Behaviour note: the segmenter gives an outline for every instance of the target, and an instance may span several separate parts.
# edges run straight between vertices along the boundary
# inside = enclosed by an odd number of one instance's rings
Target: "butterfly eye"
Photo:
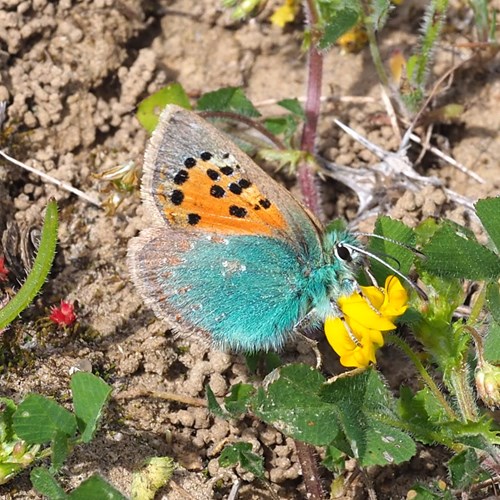
[[[344,246],[340,244],[336,246],[335,251],[336,249],[336,254],[340,259],[345,261],[347,262],[351,262],[352,258],[350,250]]]

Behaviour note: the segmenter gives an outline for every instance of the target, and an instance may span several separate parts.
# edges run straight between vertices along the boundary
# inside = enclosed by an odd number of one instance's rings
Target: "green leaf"
[[[400,387],[400,398],[398,401],[398,410],[403,420],[409,425],[409,429],[413,436],[421,442],[425,444],[432,444],[445,441],[448,446],[452,443],[440,434],[440,422],[448,420],[443,416],[444,410],[431,391],[427,388],[422,389],[414,395],[408,387]]]
[[[293,99],[284,99],[278,102],[277,104],[303,120],[306,118],[305,112],[299,100],[295,98]]]
[[[206,392],[208,409],[212,414],[220,418],[227,419],[229,416],[218,403],[212,390],[210,386],[207,383],[206,388]]]
[[[61,468],[64,462],[68,456],[70,452],[71,448],[68,439],[68,435],[60,431],[56,431],[52,439],[51,449],[52,451],[52,462],[51,471],[55,472]]]
[[[98,475],[94,475],[87,479],[82,484],[72,491],[69,497],[72,500],[106,499],[107,500],[127,500],[127,498]]]
[[[343,1],[339,2],[318,2],[318,6],[321,14],[323,34],[318,43],[318,49],[323,50],[330,48],[337,40],[341,36],[356,25],[362,14],[361,8],[358,2],[348,1]]]
[[[169,104],[175,104],[187,109],[191,109],[190,100],[180,83],[171,83],[145,99],[139,104],[136,116],[141,125],[151,134],[156,127],[162,110]]]
[[[61,432],[70,437],[74,435],[77,428],[76,419],[74,415],[55,402],[40,395],[36,394],[31,394],[26,397],[23,402],[19,404],[18,408],[13,418],[14,429],[20,438],[31,444],[43,444],[51,441],[56,432]]]
[[[490,453],[492,444],[496,445],[500,445],[500,433],[493,420],[485,414],[476,421],[469,421],[465,422],[459,421],[453,421],[443,425],[442,431],[449,434],[455,441],[484,451]]]
[[[399,429],[399,420],[395,411],[395,402],[376,371],[369,369],[359,375],[338,379],[335,383],[324,386],[321,392],[322,399],[330,403],[333,408],[332,413],[338,421],[351,450],[351,456],[357,459],[362,466],[396,464],[410,459],[416,453],[416,446],[412,439]]]
[[[101,379],[90,373],[84,372],[75,372],[72,377],[70,386],[73,396],[73,400],[75,412],[82,435],[81,439],[85,443],[89,442],[92,438],[94,434],[106,402],[111,393],[111,388]]]
[[[345,470],[345,461],[346,457],[345,453],[340,450],[334,446],[331,445],[326,447],[325,452],[325,457],[322,462],[322,463],[329,471],[341,473]]]
[[[39,493],[47,497],[51,500],[64,500],[69,498],[68,496],[57,482],[51,473],[45,468],[38,467],[31,470],[30,479],[35,490]]]
[[[255,393],[255,389],[252,385],[248,384],[239,383],[232,386],[231,391],[229,396],[225,398],[225,406],[228,412],[233,416],[237,416],[245,412],[249,403],[251,396]]]
[[[252,452],[252,447],[251,443],[240,442],[226,446],[223,450],[219,458],[219,464],[223,467],[228,467],[236,465],[239,463],[242,468],[259,478],[264,478],[264,472],[263,457],[260,456]]]
[[[500,324],[500,287],[498,282],[492,282],[487,285],[486,297],[486,301],[489,310],[492,316],[496,323]]]
[[[480,200],[475,204],[476,212],[495,247],[500,253],[500,223],[499,219],[500,209],[500,196],[495,198],[489,198]]]
[[[254,414],[278,428],[287,435],[302,441],[317,445],[326,445],[331,443],[338,434],[338,426],[333,414],[331,405],[323,401],[318,395],[325,380],[321,374],[309,366],[298,364],[284,366],[271,373],[266,379],[272,381],[266,391],[260,390],[251,403]]]
[[[500,364],[500,324],[494,322],[490,325],[489,330],[484,343],[484,355],[485,359],[491,363],[496,364]]]
[[[288,115],[290,116],[285,116],[266,118],[264,122],[264,126],[275,136],[281,135],[285,138],[285,142],[289,145],[291,144],[290,141],[295,134],[299,124],[297,119],[295,117]]]
[[[46,213],[42,229],[39,247],[32,269],[21,288],[17,293],[4,307],[0,309],[0,331],[7,326],[30,304],[42,287],[51,269],[56,250],[58,227],[58,219],[57,204],[54,200],[50,200],[47,206]]]
[[[405,275],[408,274],[415,259],[415,255],[412,251],[405,247],[383,239],[371,237],[368,249]],[[410,247],[414,247],[416,240],[416,236],[413,230],[404,224],[389,217],[385,216],[377,218],[374,234],[399,242]],[[387,276],[394,273],[386,267],[372,259],[370,269],[376,278],[378,283],[382,285]]]
[[[426,255],[426,259],[422,263],[422,267],[430,273],[438,276],[477,280],[496,280],[500,275],[500,258],[477,241],[470,233],[459,226],[446,222],[434,235],[431,241],[423,247],[422,252]]]
[[[476,451],[469,448],[454,456],[448,463],[448,467],[452,486],[456,489],[463,490],[484,479],[485,473],[482,469]]]
[[[13,422],[13,416],[17,408],[17,407],[14,401],[8,398],[0,397],[0,444],[8,442],[14,439]]]
[[[211,92],[205,94],[201,96],[197,103],[197,110],[202,111],[231,112],[252,118],[261,116],[260,112],[256,109],[240,88],[234,87],[227,87]]]

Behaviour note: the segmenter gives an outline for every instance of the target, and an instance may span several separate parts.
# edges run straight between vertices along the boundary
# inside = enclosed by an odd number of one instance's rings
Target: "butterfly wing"
[[[162,114],[145,155],[142,197],[155,226],[145,230],[130,243],[128,258],[133,280],[148,304],[156,314],[181,330],[210,335],[217,347],[245,351],[275,349],[280,347],[310,305],[306,290],[306,276],[323,261],[318,225],[286,190],[268,176],[219,131],[193,113],[170,105]]]
[[[305,238],[318,241],[318,224],[291,195],[288,191],[271,178],[221,132],[194,113],[173,105],[165,108],[145,154],[142,194],[144,203],[149,206],[158,225],[167,224],[173,227],[188,228],[225,234],[258,234],[289,238],[294,244]]]
[[[303,293],[304,286],[302,268],[292,248],[281,240],[247,235],[223,239],[218,235],[203,235],[192,230],[178,231],[166,226],[162,228],[149,228],[132,241],[129,252],[129,261],[133,280],[148,304],[158,316],[167,320],[173,327],[186,333],[208,334],[217,348],[248,352],[281,348],[301,316],[305,314],[308,302]]]

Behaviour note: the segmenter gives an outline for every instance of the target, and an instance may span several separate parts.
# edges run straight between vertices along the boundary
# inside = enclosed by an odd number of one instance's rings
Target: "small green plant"
[[[0,309],[0,331],[7,327],[32,301],[42,287],[50,271],[55,254],[57,241],[58,221],[57,206],[56,201],[52,200],[47,204],[46,214],[42,230],[39,248],[31,271],[22,287],[17,293],[4,307]]]
[[[111,388],[99,378],[87,372],[76,372],[71,379],[71,390],[73,398],[74,414],[67,410],[54,401],[38,394],[30,394],[18,405],[8,398],[1,398],[0,427],[0,484],[6,483],[23,469],[44,458],[51,457],[51,468],[39,467],[32,470],[31,477],[34,487],[40,492],[51,498],[78,498],[76,490],[70,495],[65,495],[57,484],[54,474],[58,472],[73,449],[77,444],[90,442],[96,431],[105,404],[111,392]],[[114,490],[108,485],[103,489],[103,480],[94,478],[79,487],[86,491],[92,483],[101,492]],[[109,498],[124,498],[122,495]]]

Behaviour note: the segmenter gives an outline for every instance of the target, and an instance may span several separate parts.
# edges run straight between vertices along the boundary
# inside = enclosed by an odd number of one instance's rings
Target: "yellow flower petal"
[[[347,367],[353,367],[360,368],[376,362],[375,354],[376,350],[384,345],[384,338],[382,332],[392,330],[396,328],[392,320],[405,312],[407,308],[408,295],[398,278],[394,276],[388,276],[383,289],[374,286],[362,287],[363,296],[356,292],[349,296],[339,298],[337,303],[344,316],[344,320],[334,317],[326,318],[324,327],[326,338],[331,346],[339,356],[341,364]]]
[[[374,308],[368,303],[366,299],[357,293],[356,293],[348,297],[341,297],[338,301],[340,308],[346,317],[353,318],[368,328],[384,331],[394,330],[396,327],[391,320],[374,310]]]
[[[375,363],[375,351],[384,344],[383,334],[379,331],[365,328],[361,325],[351,318],[347,318],[349,328],[356,339],[355,341],[349,333],[346,328],[343,321],[339,318],[332,318],[330,317],[325,320],[325,334],[327,339],[331,346],[339,356],[342,365],[348,367],[366,367],[371,363]]]
[[[383,290],[378,287],[372,286],[361,286],[362,293],[375,308],[378,309],[383,305],[386,295]]]
[[[383,315],[394,318],[395,317],[400,316],[407,310],[408,295],[398,278],[394,276],[387,276],[385,284],[385,300],[379,310]]]

